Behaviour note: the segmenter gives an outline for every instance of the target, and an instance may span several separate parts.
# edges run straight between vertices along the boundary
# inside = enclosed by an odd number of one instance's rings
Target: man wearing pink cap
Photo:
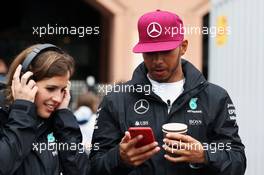
[[[236,121],[235,108],[227,92],[219,86],[209,83],[199,71],[190,62],[181,58],[187,50],[188,42],[184,38],[183,21],[175,14],[170,12],[157,10],[143,15],[138,22],[139,41],[133,49],[134,53],[142,53],[144,60],[136,69],[133,74],[132,80],[127,82],[124,87],[130,87],[120,92],[114,92],[105,96],[98,110],[98,119],[92,142],[99,145],[99,149],[93,149],[90,155],[93,174],[116,174],[169,175],[195,175],[199,174],[216,175],[243,175],[246,168],[246,159],[244,151],[244,147],[238,134],[238,127]],[[142,135],[132,138],[128,131],[128,127],[152,127],[156,142],[137,148],[137,143],[145,139]],[[162,126],[166,123],[183,123],[188,126],[187,134],[170,133],[163,137]],[[137,91],[137,87],[151,86],[151,92]]]

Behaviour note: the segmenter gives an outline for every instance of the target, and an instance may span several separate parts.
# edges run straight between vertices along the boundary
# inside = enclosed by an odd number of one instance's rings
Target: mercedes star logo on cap
[[[156,22],[153,22],[149,24],[147,28],[147,32],[150,37],[155,38],[161,35],[162,31],[162,28],[160,24]]]

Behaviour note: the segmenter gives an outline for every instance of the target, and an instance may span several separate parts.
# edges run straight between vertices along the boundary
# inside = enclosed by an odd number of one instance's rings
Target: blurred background
[[[72,92],[73,98],[72,107],[75,111],[79,106],[77,101],[81,95],[93,92],[97,97],[93,102],[92,109],[98,105],[103,94],[98,91],[98,85],[124,81],[129,80],[135,67],[143,60],[141,54],[132,54],[132,48],[138,42],[137,23],[138,18],[146,12],[158,9],[171,11],[177,13],[183,20],[186,27],[197,27],[201,29],[210,29],[197,32],[192,32],[185,35],[189,42],[189,49],[184,57],[195,65],[205,76],[210,82],[215,83],[225,88],[229,93],[237,109],[237,121],[240,127],[240,135],[246,146],[246,151],[248,162],[246,175],[262,175],[263,170],[264,154],[263,146],[264,142],[263,136],[264,132],[262,111],[264,96],[264,58],[264,34],[263,30],[264,26],[263,20],[264,16],[264,0],[191,0],[187,1],[181,0],[72,0],[65,1],[61,0],[26,0],[20,1],[10,0],[0,5],[0,83],[5,81],[4,76],[12,60],[20,51],[33,44],[50,42],[61,47],[71,54],[76,60],[76,71],[72,81]],[[79,30],[68,33],[56,33],[56,27],[66,27]],[[53,27],[53,32],[40,35],[40,28],[45,28],[49,26]],[[85,35],[80,29],[89,27]],[[224,28],[223,32],[215,31],[219,28]],[[85,121],[82,117],[79,122]]]

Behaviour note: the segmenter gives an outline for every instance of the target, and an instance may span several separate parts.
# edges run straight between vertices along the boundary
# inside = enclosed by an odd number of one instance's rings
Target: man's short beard
[[[181,56],[179,56],[178,61],[176,65],[172,70],[172,73],[170,77],[169,75],[169,77],[165,79],[160,81],[161,82],[168,82],[168,81],[171,77],[172,76],[173,76],[178,73],[177,71],[179,70],[179,66],[181,66]]]

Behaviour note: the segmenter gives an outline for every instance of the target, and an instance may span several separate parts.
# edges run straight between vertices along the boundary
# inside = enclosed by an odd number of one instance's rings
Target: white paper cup
[[[188,126],[186,124],[182,123],[168,123],[163,125],[162,126],[162,130],[165,135],[168,133],[173,133],[186,134],[188,130]]]
[[[185,134],[187,133],[188,127],[186,124],[182,123],[168,123],[163,125],[162,126],[163,136],[165,139],[166,135],[166,134],[170,133],[174,133]],[[167,153],[167,154],[173,157],[178,157],[178,155],[168,152]],[[172,149],[178,149],[176,148],[172,145],[166,145],[168,146]]]

